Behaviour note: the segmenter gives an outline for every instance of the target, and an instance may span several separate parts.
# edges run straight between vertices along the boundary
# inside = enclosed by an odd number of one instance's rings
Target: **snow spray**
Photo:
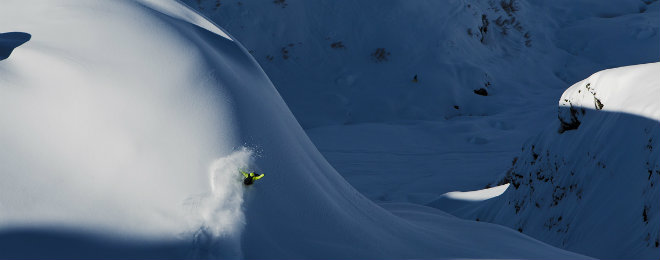
[[[242,230],[245,224],[245,218],[242,207],[244,199],[244,189],[239,171],[248,168],[251,164],[253,152],[249,148],[242,147],[227,156],[216,160],[209,166],[209,174],[210,192],[201,198],[199,212],[202,223],[201,227],[194,233],[193,241],[194,247],[192,258],[242,258],[241,244],[240,242]]]

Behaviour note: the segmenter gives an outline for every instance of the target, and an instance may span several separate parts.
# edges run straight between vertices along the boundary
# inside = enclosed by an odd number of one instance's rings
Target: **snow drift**
[[[526,143],[510,170],[506,174],[506,181],[511,182],[511,187],[501,196],[489,201],[477,208],[464,208],[456,211],[458,215],[468,218],[475,218],[505,225],[562,248],[600,258],[648,259],[660,256],[660,105],[657,100],[660,95],[660,62],[606,70],[599,72],[567,89],[559,101],[558,119],[554,125]]]
[[[6,257],[88,257],[163,258],[167,257],[218,258],[425,258],[472,257],[577,258],[581,256],[552,247],[497,225],[461,220],[429,208],[406,205],[390,206],[388,211],[376,205],[353,189],[322,157],[307,137],[265,74],[244,48],[216,26],[177,2],[161,1],[114,1],[50,0],[27,3],[23,1],[5,1],[0,12],[0,22],[4,29],[29,33],[33,37],[0,63],[0,177],[0,254]],[[268,175],[255,186],[242,187],[238,170],[242,168],[262,170]],[[30,238],[29,247],[16,244]]]

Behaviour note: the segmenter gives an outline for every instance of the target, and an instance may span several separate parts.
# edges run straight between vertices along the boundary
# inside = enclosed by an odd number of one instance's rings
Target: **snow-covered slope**
[[[559,101],[558,120],[536,137],[527,141],[505,177],[512,185],[502,196],[489,201],[477,208],[472,207],[460,209],[456,213],[463,217],[503,224],[562,248],[600,258],[649,259],[657,258],[660,254],[660,141],[660,63],[653,63],[605,70],[575,84],[566,90]]]
[[[523,104],[530,90],[524,82],[512,82],[505,77],[518,73],[507,69],[513,62],[500,63],[500,56],[518,57],[546,46],[533,42],[532,37],[546,37],[529,31],[535,26],[520,18],[530,16],[527,7],[504,11],[498,3],[455,1],[352,1],[348,0],[310,1],[289,0],[269,2],[229,0],[223,2],[187,0],[188,5],[196,8],[233,32],[246,46],[271,77],[298,119],[305,128],[329,125],[404,120],[440,120],[461,115],[477,115],[492,114],[504,110],[511,104]],[[519,96],[509,95],[509,103],[502,103],[498,97],[516,91]],[[553,76],[543,80],[558,86],[561,81]],[[490,97],[484,97],[473,92],[483,88]],[[529,57],[520,62],[531,68],[533,62]]]
[[[190,6],[197,9],[233,33],[262,65],[305,128],[328,125],[405,120],[440,120],[461,116],[497,114],[515,107],[538,106],[543,96],[554,89],[557,96],[569,85],[599,70],[616,66],[653,62],[660,54],[657,44],[659,37],[657,19],[660,9],[657,2],[637,0],[627,1],[538,1],[516,0],[478,1],[428,1],[329,0],[311,1],[298,0],[258,1],[228,0],[183,0]],[[482,88],[488,92],[487,98],[473,92]]]
[[[541,1],[515,0],[478,1],[332,0],[303,1],[185,0],[187,4],[203,13],[228,30],[241,41],[269,75],[296,117],[322,153],[349,182],[374,201],[428,203],[451,191],[481,189],[509,166],[523,142],[556,118],[556,100],[568,86],[600,70],[608,68],[657,61],[660,54],[660,23],[660,1],[635,0]],[[488,96],[481,96],[473,91],[481,89],[488,91]]]
[[[235,34],[262,65],[320,150],[348,181],[372,200],[380,202],[403,201],[424,204],[439,202],[447,191],[480,189],[511,166],[511,160],[517,156],[524,141],[534,136],[549,123],[556,124],[556,101],[566,88],[596,72],[607,68],[658,61],[660,2],[651,0],[638,1],[602,0],[573,1],[569,0],[547,1],[395,1],[312,1],[282,0],[265,2],[232,0],[187,0],[187,4],[201,11]],[[489,96],[481,96],[473,91],[485,88]],[[594,222],[587,222],[583,228],[593,228]],[[593,96],[586,99],[593,108]]]
[[[558,249],[501,226],[462,220],[433,209],[405,204],[388,205],[386,211],[356,191],[327,163],[307,137],[261,68],[234,39],[214,25],[177,2],[165,1],[118,1],[50,0],[29,2],[3,1],[0,18],[3,29],[32,35],[30,40],[14,50],[8,58],[0,62],[0,244],[0,257],[39,258],[47,257],[178,258],[448,258],[452,257],[539,258],[578,258],[582,256]],[[243,187],[238,169],[259,170],[267,176],[252,187]]]

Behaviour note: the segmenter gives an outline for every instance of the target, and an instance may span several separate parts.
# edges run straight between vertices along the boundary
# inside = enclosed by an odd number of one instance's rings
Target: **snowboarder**
[[[254,181],[255,181],[264,177],[264,174],[261,174],[253,172],[248,173],[244,171],[241,171],[241,172],[245,178],[243,182],[245,186],[246,185],[250,185],[254,183]]]

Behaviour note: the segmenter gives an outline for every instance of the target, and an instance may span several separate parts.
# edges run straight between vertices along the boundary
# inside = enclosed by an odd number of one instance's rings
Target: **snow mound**
[[[54,0],[31,2],[3,1],[0,23],[7,28],[32,34],[32,39],[0,63],[0,215],[0,257],[39,258],[49,257],[74,258],[423,258],[473,257],[578,258],[582,256],[561,250],[496,225],[461,220],[430,209],[401,206],[395,215],[365,198],[345,181],[325,160],[308,138],[261,68],[242,46],[202,17],[173,1],[112,1]],[[241,186],[239,169],[263,171],[267,176],[251,187]],[[13,241],[36,240],[27,248]]]
[[[463,217],[479,219],[505,225],[559,247],[599,258],[622,258],[633,259],[657,257],[660,253],[660,109],[658,102],[660,94],[660,62],[601,71],[573,85],[564,92],[559,103],[559,118],[558,123],[527,142],[505,177],[512,185],[504,194],[477,207],[459,209],[455,213]]]

